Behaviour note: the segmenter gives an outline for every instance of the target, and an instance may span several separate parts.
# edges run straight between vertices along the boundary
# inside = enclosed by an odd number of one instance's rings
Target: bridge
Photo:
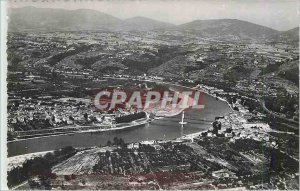
[[[211,123],[215,121],[202,119],[197,118],[185,117],[184,120],[195,124],[195,123],[199,122],[200,123]],[[178,117],[174,116],[169,116],[171,117],[166,117],[169,118],[178,119]],[[193,121],[195,122],[192,122]]]

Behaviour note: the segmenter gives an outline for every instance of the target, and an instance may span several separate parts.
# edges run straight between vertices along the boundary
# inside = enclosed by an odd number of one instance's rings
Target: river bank
[[[97,126],[79,126],[77,131],[64,132],[60,133],[46,134],[41,134],[41,136],[37,136],[29,138],[23,139],[19,139],[11,141],[6,141],[9,143],[20,141],[24,141],[25,140],[42,138],[54,136],[68,135],[84,133],[103,132],[109,131],[113,131],[125,129],[133,127],[135,127],[146,124],[150,121],[148,120],[150,119],[146,118],[142,120],[141,119],[133,121],[130,123],[126,123],[120,124],[118,125],[122,125],[122,126],[110,128],[111,129],[93,129],[96,128],[100,128]],[[83,127],[91,128],[88,130],[81,130],[79,129]]]

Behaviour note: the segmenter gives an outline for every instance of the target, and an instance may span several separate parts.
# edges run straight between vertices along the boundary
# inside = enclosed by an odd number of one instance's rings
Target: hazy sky
[[[123,19],[138,16],[142,16],[175,24],[180,24],[198,19],[208,19],[231,18],[240,19],[270,27],[279,30],[287,30],[299,26],[299,7],[300,5],[298,0],[139,0],[76,0],[16,0],[17,2],[13,0],[9,2],[9,7],[18,7],[29,6],[55,8],[72,9],[94,9],[114,16]]]

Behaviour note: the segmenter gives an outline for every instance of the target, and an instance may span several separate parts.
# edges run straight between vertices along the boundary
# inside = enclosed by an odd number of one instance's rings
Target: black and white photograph
[[[6,18],[1,18],[1,27],[6,26],[5,34],[0,32],[6,40],[2,48],[1,76],[2,94],[1,113],[1,131],[6,137],[1,143],[1,161],[1,170],[7,174],[1,177],[7,185],[1,185],[1,190],[217,190],[299,190],[299,0],[121,0],[6,0]]]

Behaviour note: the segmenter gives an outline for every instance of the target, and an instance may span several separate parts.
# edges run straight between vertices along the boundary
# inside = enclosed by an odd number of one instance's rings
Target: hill
[[[172,24],[158,21],[156,20],[143,17],[135,17],[127,19],[126,19],[120,24],[115,28],[119,30],[132,31],[141,31],[158,30],[167,29],[173,26]]]
[[[297,28],[294,28],[290,30],[282,32],[279,35],[278,33],[277,39],[281,41],[295,42],[298,43],[299,41],[299,27],[295,27]]]
[[[104,29],[108,29],[113,26],[121,22],[121,20],[110,15],[100,12],[93,10],[82,9],[76,10],[52,9],[44,8],[26,7],[21,8],[17,8],[9,9],[8,12],[9,19],[8,28],[9,31],[39,30],[55,31],[74,30]]]
[[[205,37],[221,37],[229,39],[238,39],[236,40],[243,39],[268,39],[278,35],[279,31],[263,26],[248,22],[235,19],[218,19],[216,20],[198,20],[187,23],[177,26],[177,29],[181,31],[192,33]]]
[[[162,64],[157,67],[151,69],[147,72],[151,75],[156,75],[165,77],[169,78],[184,77],[185,71],[185,67],[193,65],[188,61],[187,57],[180,55],[181,56],[177,56]]]
[[[95,30],[104,29],[109,30],[140,31],[144,31],[165,29],[174,25],[166,23],[143,17],[135,17],[123,20],[117,18],[112,16],[95,10],[81,9],[75,10],[53,9],[44,8],[26,7],[21,8],[13,8],[8,10],[9,22],[8,26],[10,31],[42,30],[53,31],[61,31],[72,30],[76,31],[85,30]]]
[[[298,86],[299,84],[299,58],[298,60],[294,60],[280,66],[278,73],[280,77],[288,80],[292,82]]]

